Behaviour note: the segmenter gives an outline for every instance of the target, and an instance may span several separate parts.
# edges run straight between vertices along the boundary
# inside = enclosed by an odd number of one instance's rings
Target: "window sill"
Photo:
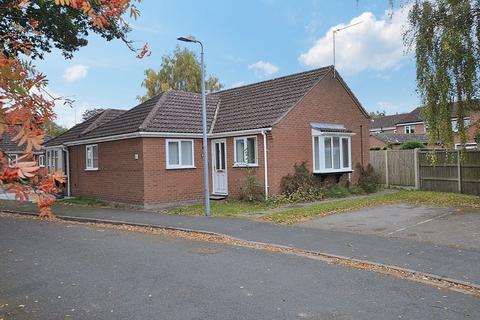
[[[196,169],[196,166],[180,166],[176,167],[168,166],[165,168],[168,170],[172,170],[187,169]]]
[[[243,164],[237,163],[233,165],[233,168],[243,168],[254,167],[258,167],[258,164]]]
[[[86,168],[85,171],[98,171],[98,168]]]
[[[327,174],[344,173],[352,173],[353,171],[352,169],[348,168],[344,169],[340,169],[328,170],[321,170],[313,171],[314,174]]]

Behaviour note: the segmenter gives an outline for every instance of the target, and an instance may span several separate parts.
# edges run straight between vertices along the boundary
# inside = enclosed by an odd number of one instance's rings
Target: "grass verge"
[[[103,207],[109,207],[113,206],[110,203],[100,200],[88,198],[72,198],[70,199],[64,199],[58,200],[58,204],[69,205],[92,206]]]
[[[247,214],[252,213],[252,214],[264,211],[270,209],[274,205],[264,202],[249,202],[233,200],[225,200],[223,201],[211,201],[211,211],[213,216],[236,216],[240,214]],[[196,204],[194,205],[166,209],[166,213],[170,214],[187,215],[187,216],[202,215],[204,214],[203,204]]]
[[[448,193],[424,191],[400,191],[395,193],[378,195],[374,195],[362,198],[345,199],[314,204],[309,206],[277,212],[262,217],[263,220],[284,224],[291,224],[300,222],[317,217],[326,216],[341,212],[387,204],[398,203],[404,203],[430,205],[442,207],[457,207],[480,208],[480,197],[476,196],[452,193]]]

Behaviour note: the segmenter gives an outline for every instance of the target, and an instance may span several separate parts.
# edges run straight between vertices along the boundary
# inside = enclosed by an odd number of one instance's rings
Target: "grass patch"
[[[300,208],[296,208],[278,212],[262,217],[263,220],[285,224],[291,224],[311,219],[311,218],[325,216],[341,212],[387,204],[400,203],[431,205],[442,207],[457,207],[480,208],[480,197],[471,195],[424,191],[400,191],[395,193],[368,196],[361,198],[355,198],[324,202]]]
[[[235,216],[241,214],[256,213],[267,210],[273,207],[273,205],[265,202],[250,202],[235,200],[225,200],[221,201],[211,201],[211,209],[212,215],[217,216]],[[166,213],[171,214],[194,216],[195,215],[203,215],[204,213],[203,204],[197,204],[193,205],[166,209]]]
[[[58,200],[58,204],[71,205],[90,206],[105,207],[109,207],[113,206],[110,203],[100,200],[88,198],[73,198],[69,199],[64,199]]]

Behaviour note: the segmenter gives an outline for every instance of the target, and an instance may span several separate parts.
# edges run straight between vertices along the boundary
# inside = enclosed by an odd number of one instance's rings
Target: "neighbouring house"
[[[370,134],[370,148],[390,148],[396,150],[400,149],[400,146],[404,143],[408,141],[417,141],[421,142],[426,145],[428,144],[428,136],[424,134],[401,134],[391,133],[378,132]]]
[[[282,177],[292,173],[295,165],[304,162],[316,176],[356,179],[355,164],[369,164],[369,116],[338,73],[334,75],[332,66],[207,94],[207,112],[210,190],[216,195],[238,197],[242,192],[248,168],[252,169],[267,195],[279,194]],[[108,109],[51,140],[45,146],[48,164],[66,170],[68,190],[71,196],[85,197],[150,206],[167,203],[200,200],[202,196],[202,152],[201,95],[194,93],[171,90],[163,92],[127,111]]]
[[[0,139],[0,149],[6,154],[8,158],[8,162],[9,166],[13,167],[16,163],[18,158],[22,156],[25,150],[25,145],[18,146],[18,142],[11,141],[11,136],[9,132],[4,132]],[[45,150],[33,150],[33,156],[35,161],[37,161],[39,167],[44,169],[45,165]],[[49,140],[49,137],[46,137],[45,140]]]
[[[370,146],[383,148],[389,146],[395,146],[409,140],[416,140],[424,143],[428,143],[428,128],[426,124],[422,113],[423,107],[419,107],[410,112],[380,117],[373,119],[370,125]],[[475,124],[480,120],[480,112],[467,112],[464,118],[464,124],[467,128],[467,138],[466,149],[476,149],[477,145],[476,136],[477,132]],[[457,126],[458,122],[457,115],[457,103],[452,103],[451,110],[451,120],[454,133],[458,131]],[[460,148],[460,137],[456,133],[454,138],[455,148]]]

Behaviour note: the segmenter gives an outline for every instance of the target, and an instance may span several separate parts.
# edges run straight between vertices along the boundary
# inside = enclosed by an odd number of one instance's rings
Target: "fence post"
[[[419,148],[415,148],[414,151],[414,172],[415,184],[415,188],[416,190],[420,189],[420,183],[419,166],[420,168],[419,161]]]
[[[460,150],[457,150],[457,168],[458,186],[458,192],[461,193],[462,193],[462,188],[461,171],[461,159]]]
[[[388,149],[386,149],[385,152],[385,177],[386,187],[389,187],[389,178],[388,161]]]

